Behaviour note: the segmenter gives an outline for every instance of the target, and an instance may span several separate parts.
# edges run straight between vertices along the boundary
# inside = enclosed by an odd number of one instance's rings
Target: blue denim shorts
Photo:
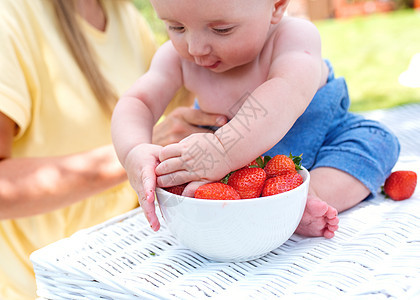
[[[335,78],[333,69],[330,63],[326,61],[330,71],[327,83],[317,92],[310,104],[286,135],[271,149],[264,155],[289,154],[298,155],[302,154],[302,165],[309,170],[321,167],[331,167],[347,172],[363,183],[371,192],[370,197],[376,195],[380,187],[389,175],[399,156],[400,146],[397,138],[390,130],[383,125],[373,120],[368,120],[361,116],[348,111],[350,103],[346,82],[343,78]]]

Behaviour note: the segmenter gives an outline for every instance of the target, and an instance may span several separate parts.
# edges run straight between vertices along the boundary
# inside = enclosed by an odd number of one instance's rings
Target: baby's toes
[[[339,223],[339,219],[336,215],[336,217],[330,218],[332,219],[326,218],[326,222],[330,225],[338,225]]]
[[[332,232],[334,232],[338,230],[339,226],[337,225],[327,225],[327,229]]]
[[[328,205],[328,208],[325,214],[325,217],[331,220],[332,219],[337,217],[338,213],[336,209]]]
[[[328,239],[329,239],[333,238],[335,234],[334,235],[334,231],[330,231],[330,230],[326,228],[324,231],[323,236]]]

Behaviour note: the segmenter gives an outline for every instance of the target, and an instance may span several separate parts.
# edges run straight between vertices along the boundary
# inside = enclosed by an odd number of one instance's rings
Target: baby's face
[[[182,57],[212,71],[220,73],[253,61],[263,49],[271,24],[275,0],[150,0],[157,14],[165,23],[172,43]]]

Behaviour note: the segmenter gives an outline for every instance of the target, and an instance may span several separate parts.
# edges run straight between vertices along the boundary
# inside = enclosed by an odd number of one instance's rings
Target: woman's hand
[[[173,111],[160,123],[155,126],[153,132],[153,144],[157,144],[163,146],[179,142],[188,136],[194,133],[213,133],[213,131],[209,129],[200,127],[198,126],[215,126],[219,127],[224,125],[228,122],[226,116],[215,114],[210,114],[203,112],[200,110],[189,107],[178,107]]]

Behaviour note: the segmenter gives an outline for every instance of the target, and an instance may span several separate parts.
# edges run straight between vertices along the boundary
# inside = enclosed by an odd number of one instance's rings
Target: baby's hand
[[[160,226],[155,210],[155,206],[154,202],[155,198],[156,178],[155,169],[159,162],[159,153],[162,147],[151,144],[140,144],[131,150],[128,154],[125,161],[124,166],[127,172],[128,178],[132,187],[137,193],[140,205],[143,209],[144,213],[152,228],[155,231],[159,230]]]
[[[191,135],[178,143],[169,145],[163,148],[160,152],[159,159],[162,162],[156,167],[157,183],[160,187],[165,187],[177,185],[188,182],[206,182],[219,180],[231,171],[229,158],[219,140],[213,133],[198,133]]]

